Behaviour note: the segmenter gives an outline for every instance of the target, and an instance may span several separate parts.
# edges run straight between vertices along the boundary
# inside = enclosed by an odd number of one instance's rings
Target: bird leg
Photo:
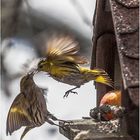
[[[62,120],[57,118],[49,112],[48,113],[48,117],[55,121],[58,121],[66,123],[72,123],[72,121],[68,121]]]
[[[63,98],[68,97],[69,93],[79,94],[76,92],[72,90],[76,89],[81,87],[79,86],[77,86],[65,92],[65,96],[64,94]]]
[[[58,120],[55,116],[48,111],[48,115],[47,116],[53,120],[56,121]]]
[[[65,127],[54,123],[54,122],[48,119],[47,120],[47,121],[49,124],[57,126],[63,129],[64,130],[66,130]]]

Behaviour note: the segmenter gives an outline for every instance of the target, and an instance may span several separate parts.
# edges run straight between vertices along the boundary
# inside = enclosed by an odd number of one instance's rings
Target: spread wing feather
[[[24,98],[25,98],[23,94],[21,94],[17,95],[17,96],[13,102],[10,108],[7,119],[7,125],[6,132],[7,136],[9,133],[11,136],[12,132],[13,132],[18,129],[22,127],[23,126],[29,126],[31,124],[28,114],[25,109],[26,108],[28,108],[27,104],[24,102]]]
[[[32,127],[26,127],[24,131],[21,136],[20,140],[22,140],[25,135],[32,129],[35,127],[30,126]]]
[[[85,57],[81,56],[78,54],[79,50],[79,47],[78,42],[74,41],[71,37],[65,36],[67,37],[61,36],[60,37],[56,37],[52,39],[49,40],[47,44],[47,60],[51,62],[60,64],[66,62],[72,62],[76,64],[83,64],[87,63],[87,59]]]

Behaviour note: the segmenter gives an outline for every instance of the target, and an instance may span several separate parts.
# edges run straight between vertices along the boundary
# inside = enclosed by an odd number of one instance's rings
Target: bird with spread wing
[[[47,122],[50,124],[60,126],[56,124],[51,120],[57,121],[55,120],[61,121],[51,114],[47,109],[46,100],[45,102],[44,94],[44,90],[40,88],[34,83],[33,78],[34,72],[30,73],[29,75],[29,73],[22,78],[20,82],[20,94],[17,95],[12,104],[9,111],[7,119],[7,124],[6,133],[11,135],[13,132],[19,129],[23,126],[25,126],[26,127],[22,135],[21,136],[20,140],[23,138],[28,131],[36,127],[38,127]]]
[[[68,93],[78,93],[72,90],[78,88],[82,85],[88,82],[93,80],[96,82],[100,83],[113,87],[113,83],[111,79],[105,71],[101,69],[95,68],[97,69],[90,69],[82,66],[80,65],[85,64],[87,63],[87,59],[83,56],[80,56],[79,53],[79,49],[80,49],[78,44],[72,37],[66,36],[60,36],[52,38],[48,41],[47,46],[46,54],[46,58],[43,58],[38,64],[38,71],[42,71],[46,72],[54,79],[60,82],[75,86],[74,88],[69,90],[65,93],[64,97],[66,97],[70,94]]]

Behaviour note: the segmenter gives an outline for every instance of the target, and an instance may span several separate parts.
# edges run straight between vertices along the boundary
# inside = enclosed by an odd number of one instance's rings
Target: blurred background
[[[72,35],[79,42],[80,46],[80,53],[88,57],[90,63],[92,45],[92,36],[93,28],[92,23],[94,12],[95,4],[95,0],[28,0],[2,0],[2,11],[1,15],[2,19],[1,21],[2,25],[1,32],[1,48],[0,52],[1,56],[1,83],[0,106],[0,122],[1,126],[0,135],[0,140],[19,140],[20,137],[23,131],[23,128],[13,133],[12,136],[6,136],[6,120],[7,114],[13,100],[19,92],[19,83],[22,75],[21,73],[23,70],[23,65],[36,59],[44,56],[45,45],[44,44],[49,37],[54,34],[65,34]],[[79,89],[77,89],[78,95],[71,94],[68,98],[64,99],[63,98],[64,93],[69,89],[73,87],[71,86],[54,81],[54,80],[43,73],[38,73],[34,78],[37,85],[42,88],[48,88],[46,99],[47,106],[49,111],[57,117],[61,119],[69,120],[80,119],[89,116],[89,110],[96,106],[96,99],[95,90],[93,82],[88,83],[83,86]],[[36,128],[32,130],[26,135],[24,139],[27,140],[35,139],[40,140],[68,140],[60,134],[58,128],[46,123],[40,127]],[[89,67],[91,63],[86,66]]]

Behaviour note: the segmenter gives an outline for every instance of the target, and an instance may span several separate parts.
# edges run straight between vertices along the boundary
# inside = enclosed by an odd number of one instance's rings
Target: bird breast
[[[80,86],[87,82],[83,77],[82,74],[78,73],[75,73],[71,74],[59,77],[60,76],[57,76],[51,75],[51,77],[59,82],[60,82],[70,85],[76,86]]]

